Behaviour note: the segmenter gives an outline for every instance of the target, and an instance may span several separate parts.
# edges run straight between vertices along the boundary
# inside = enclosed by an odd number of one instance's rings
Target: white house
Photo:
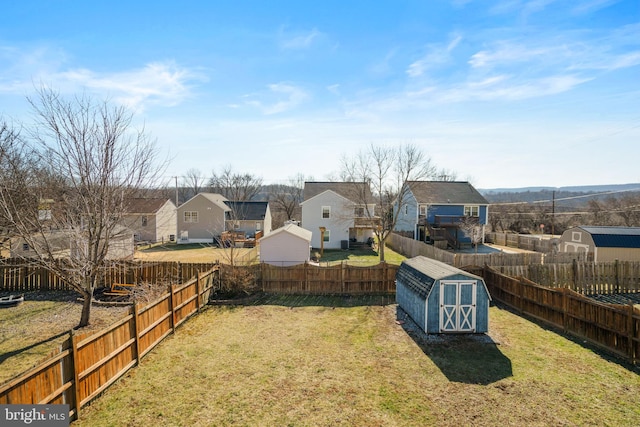
[[[280,266],[290,266],[304,263],[309,261],[310,255],[312,232],[293,224],[288,224],[265,235],[260,242],[260,262]]]
[[[373,229],[376,221],[373,203],[363,203],[362,201],[372,201],[370,188],[367,184],[359,182],[305,182],[304,193],[304,200],[301,204],[302,210],[301,226],[313,233],[311,243],[314,248],[321,248],[321,233],[323,240],[323,247],[327,249],[347,249],[351,243],[363,244],[373,237]]]

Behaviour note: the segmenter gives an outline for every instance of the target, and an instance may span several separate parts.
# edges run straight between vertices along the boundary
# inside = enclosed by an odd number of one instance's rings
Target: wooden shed
[[[488,329],[488,324],[490,296],[483,278],[466,272],[441,262],[423,256],[419,256],[403,261],[396,276],[396,303],[427,333],[486,333]]]

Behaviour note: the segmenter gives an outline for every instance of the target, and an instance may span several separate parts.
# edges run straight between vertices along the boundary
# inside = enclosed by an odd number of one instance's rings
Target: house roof
[[[370,187],[367,183],[361,182],[314,182],[305,182],[304,187],[303,199],[306,201],[328,190],[332,191],[345,198],[353,202],[358,202],[365,200],[371,204],[373,199]]]
[[[489,203],[469,182],[463,181],[407,181],[407,184],[416,199],[418,203],[439,204],[469,204],[488,205]]]
[[[396,275],[396,279],[400,281],[406,286],[422,297],[427,297],[436,281],[456,275],[463,275],[483,281],[483,279],[470,273],[465,272],[457,268],[436,260],[422,256],[418,256],[403,261]]]
[[[190,199],[183,203],[179,208],[181,211],[184,210],[185,205],[188,205],[190,202],[199,197],[203,197],[220,208],[222,210],[225,212],[231,209],[224,203],[228,200],[225,197],[217,193],[198,193]]]
[[[268,206],[268,202],[254,201],[225,201],[225,203],[230,209],[235,217],[236,220],[264,220]]]
[[[146,214],[155,213],[168,202],[171,201],[167,198],[132,198],[127,201],[126,211],[130,214]]]
[[[310,242],[312,238],[312,232],[308,230],[298,226],[294,224],[288,224],[284,226],[272,231],[263,237],[263,240],[271,237],[278,234],[284,233],[293,235]]]
[[[590,234],[594,242],[597,247],[635,248],[640,248],[640,227],[618,227],[596,226],[580,226],[579,228]]]

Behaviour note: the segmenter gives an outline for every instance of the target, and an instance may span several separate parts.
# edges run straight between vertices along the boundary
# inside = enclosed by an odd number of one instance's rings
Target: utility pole
[[[180,206],[179,205],[178,196],[178,176],[174,176],[175,180],[175,189],[176,207]]]
[[[551,225],[551,233],[553,239],[554,233],[554,227],[555,207],[555,195],[556,191],[554,190],[553,189],[552,196],[552,206]]]

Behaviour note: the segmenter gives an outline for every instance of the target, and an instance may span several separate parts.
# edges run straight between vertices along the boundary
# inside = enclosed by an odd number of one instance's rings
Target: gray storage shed
[[[423,256],[419,256],[403,261],[396,275],[396,303],[427,333],[484,333],[488,331],[488,324],[490,296],[483,278],[469,273],[441,262]]]

